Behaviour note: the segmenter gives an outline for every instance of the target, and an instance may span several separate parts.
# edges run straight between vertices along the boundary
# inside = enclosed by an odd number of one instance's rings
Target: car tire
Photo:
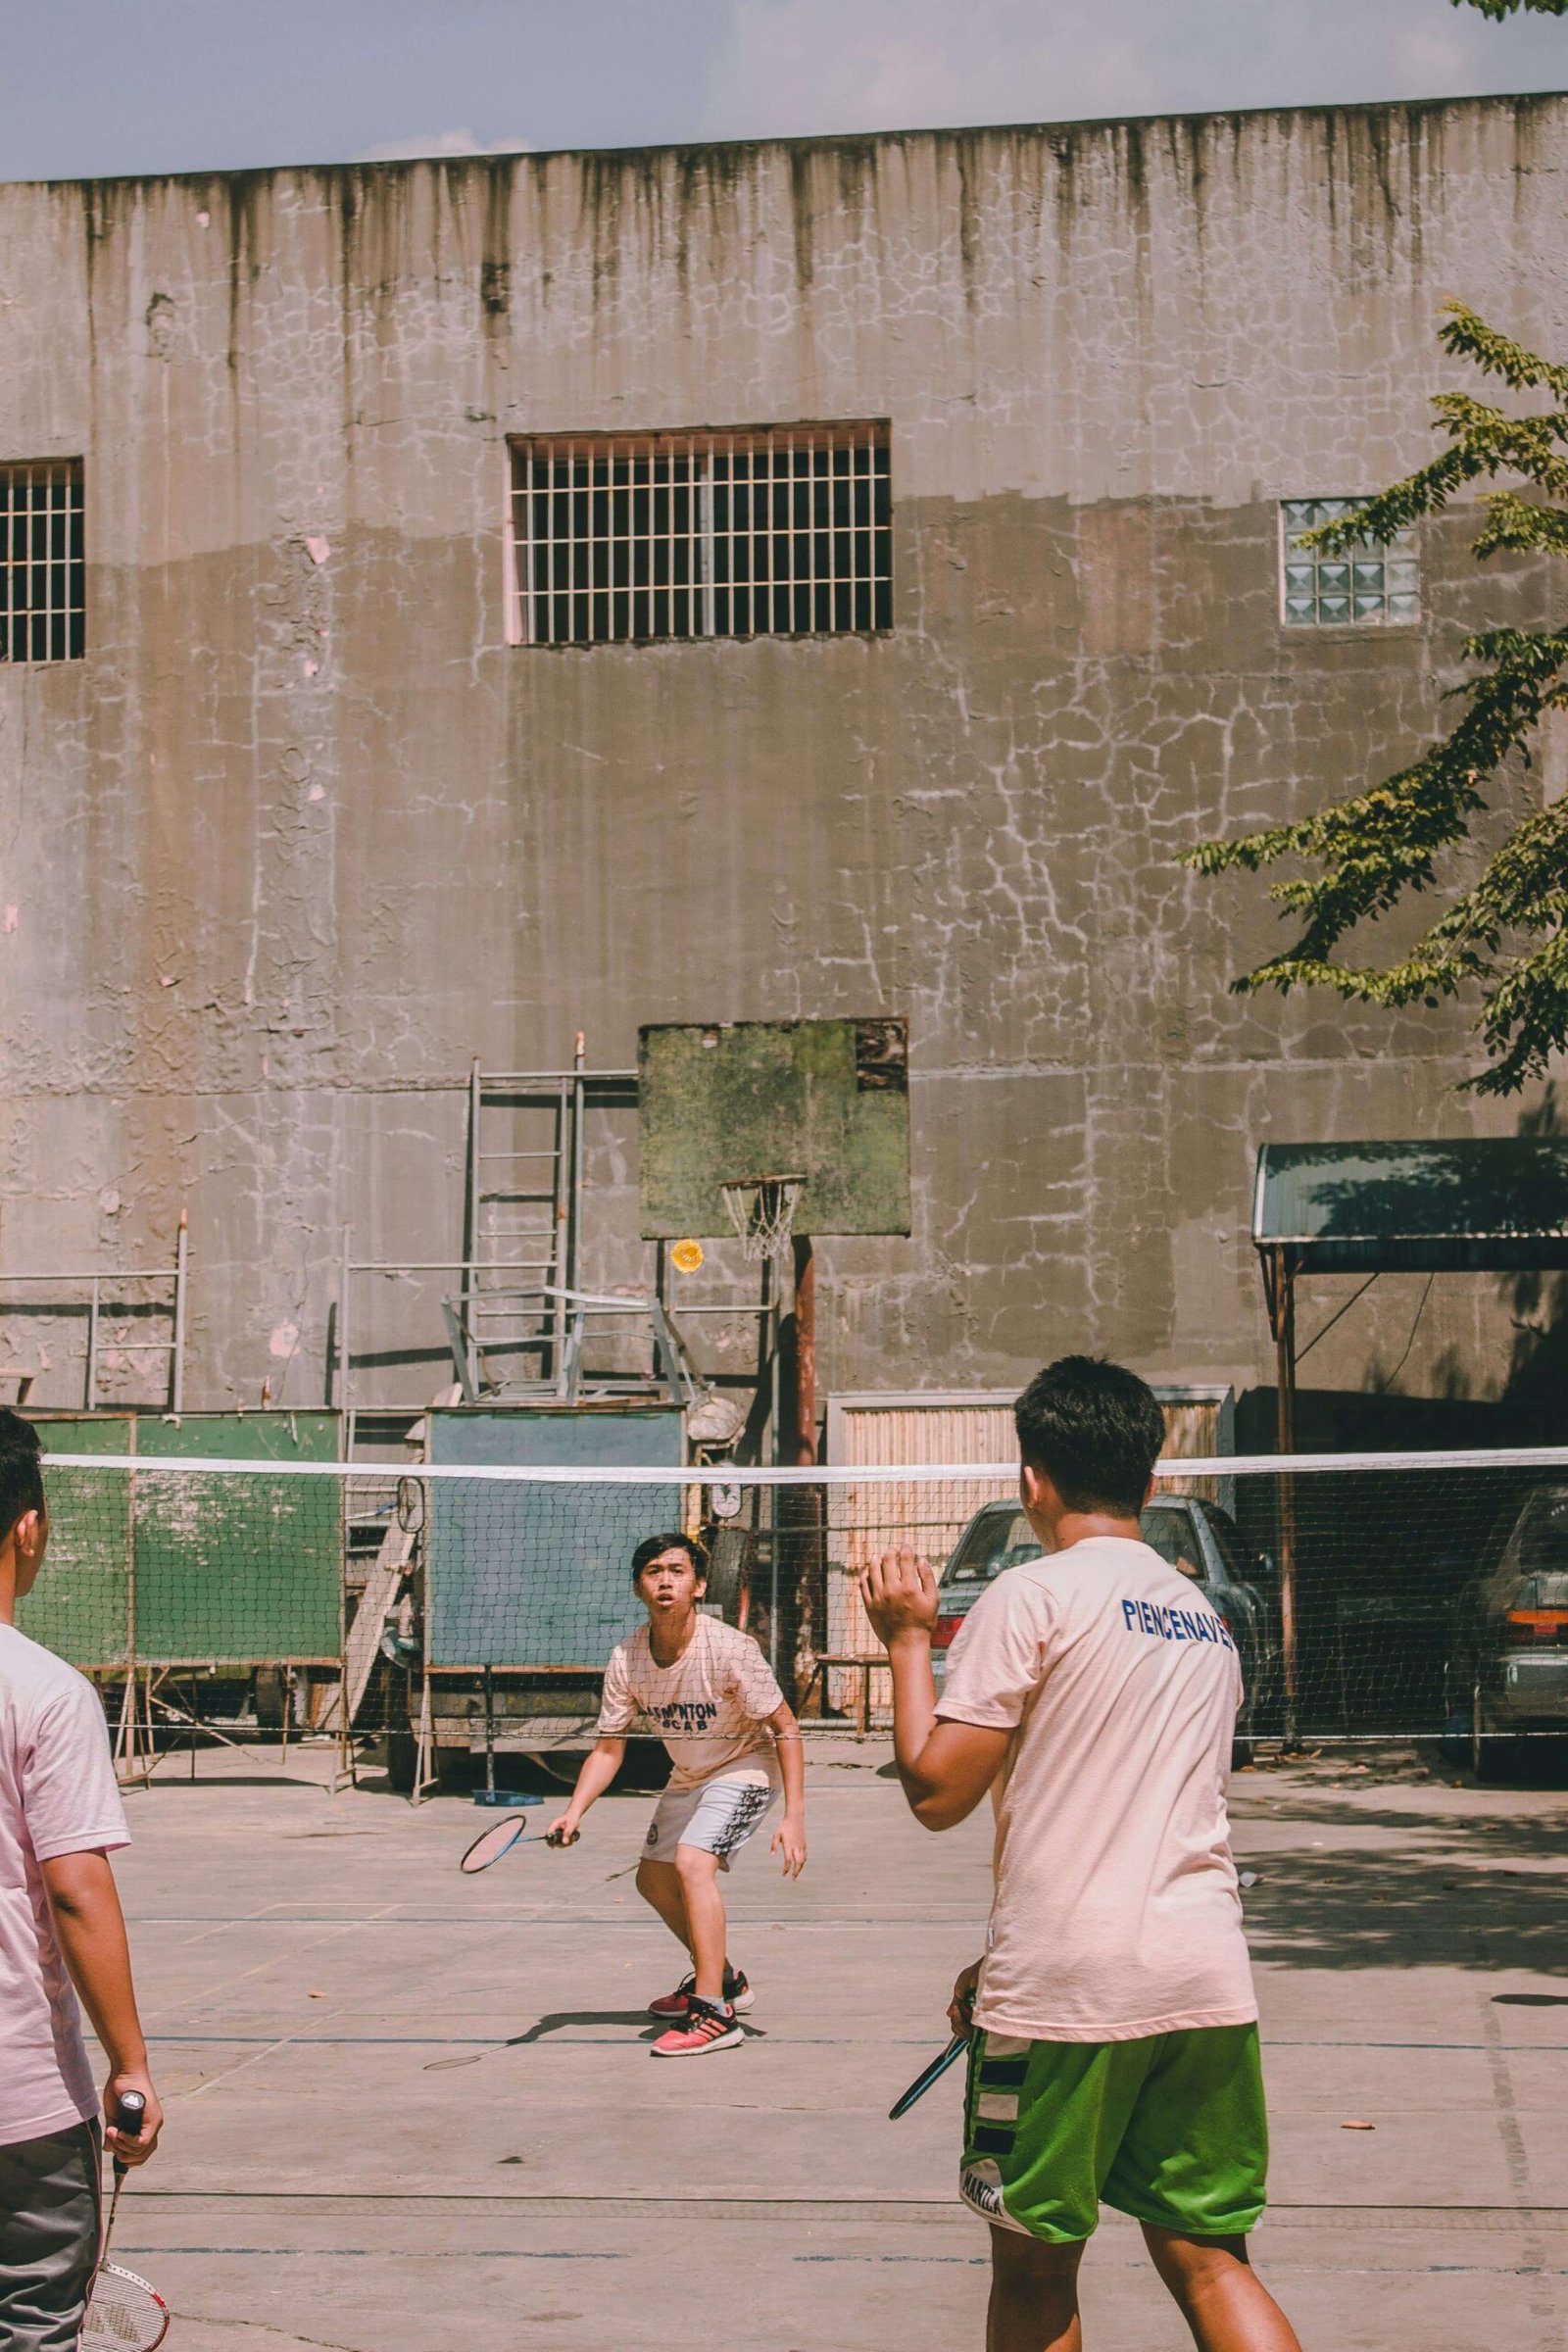
[[[709,1602],[717,1605],[725,1621],[733,1625],[739,1617],[741,1599],[750,1581],[755,1545],[754,1532],[742,1526],[724,1525],[715,1531],[710,1545],[706,1596]]]
[[[1235,1772],[1251,1767],[1255,1760],[1255,1742],[1250,1737],[1240,1737],[1233,1740],[1230,1758],[1230,1771]]]

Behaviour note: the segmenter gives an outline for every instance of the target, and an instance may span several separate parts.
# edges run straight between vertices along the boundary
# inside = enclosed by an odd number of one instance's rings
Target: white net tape
[[[22,1609],[23,1629],[92,1673],[152,1672],[172,1708],[195,1709],[202,1676],[233,1709],[260,1705],[248,1682],[269,1660],[289,1667],[303,1724],[332,1724],[340,1687],[356,1728],[404,1699],[400,1675],[469,1678],[486,1668],[517,1679],[508,1704],[535,1705],[530,1678],[579,1677],[585,1722],[609,1649],[641,1617],[627,1570],[638,1542],[673,1530],[701,1536],[712,1559],[708,1602],[760,1638],[802,1707],[815,1719],[884,1717],[888,1677],[861,1603],[860,1578],[884,1550],[909,1547],[939,1576],[939,1652],[994,1578],[1041,1549],[1018,1503],[1015,1462],[764,1468],[716,1463],[654,1469],[49,1456],[45,1460],[53,1532],[46,1571]],[[1568,1447],[1373,1455],[1222,1456],[1162,1462],[1142,1534],[1235,1634],[1250,1696],[1244,1737],[1321,1740],[1444,1738],[1470,1762],[1522,1741],[1568,1739]]]

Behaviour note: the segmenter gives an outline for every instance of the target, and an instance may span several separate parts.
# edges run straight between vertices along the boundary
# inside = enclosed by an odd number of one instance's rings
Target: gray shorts
[[[7,2352],[75,2352],[100,2243],[100,2132],[95,2121],[69,2131],[0,2148],[0,2343]]]
[[[774,1784],[753,1778],[727,1778],[721,1774],[691,1788],[666,1788],[660,1800],[646,1839],[646,1859],[674,1863],[677,1845],[686,1844],[716,1855],[721,1869],[728,1870],[730,1858],[755,1833],[780,1792]]]

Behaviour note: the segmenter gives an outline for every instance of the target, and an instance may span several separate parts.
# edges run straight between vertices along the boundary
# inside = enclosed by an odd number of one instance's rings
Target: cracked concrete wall
[[[559,1063],[582,1027],[596,1065],[630,1062],[638,1021],[902,1012],[911,1025],[915,1231],[908,1241],[824,1245],[822,1359],[829,1388],[1005,1386],[1069,1343],[1107,1348],[1165,1377],[1260,1377],[1269,1353],[1246,1233],[1252,1153],[1262,1139],[1512,1129],[1450,1086],[1476,1062],[1462,1017],[1234,1001],[1225,983],[1277,936],[1254,888],[1195,880],[1175,854],[1207,833],[1297,811],[1402,758],[1432,730],[1465,625],[1545,610],[1538,568],[1471,577],[1459,518],[1425,533],[1423,623],[1409,633],[1285,632],[1277,611],[1277,500],[1373,487],[1427,454],[1437,306],[1457,294],[1538,347],[1568,349],[1568,100],[1537,99],[0,188],[0,458],[82,457],[89,559],[87,659],[0,671],[0,1268],[169,1255],[179,1200],[192,1218],[191,1404],[318,1400],[341,1225],[376,1259],[455,1254],[461,1216],[464,1070]],[[885,637],[535,651],[506,642],[507,435],[875,416],[892,423],[897,624]],[[1483,1283],[1449,1282],[1431,1300],[1399,1383],[1494,1393],[1511,1348],[1508,1302]],[[1397,1358],[1418,1292],[1388,1284],[1317,1358],[1327,1385],[1359,1387]],[[626,1137],[606,1149],[592,1279],[641,1274]],[[372,1300],[377,1348],[440,1345],[430,1284]],[[424,1395],[435,1364],[386,1370],[386,1395]],[[39,1343],[8,1319],[12,1361]]]

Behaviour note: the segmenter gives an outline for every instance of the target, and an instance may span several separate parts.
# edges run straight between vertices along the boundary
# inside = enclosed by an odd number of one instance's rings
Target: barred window
[[[549,645],[886,630],[892,621],[890,431],[881,421],[709,431],[547,436],[513,443],[513,517],[517,608],[514,633],[524,644]]]
[[[80,659],[84,651],[85,571],[82,468],[79,460],[0,465],[0,662],[50,662]]]
[[[1280,508],[1282,614],[1287,626],[1412,623],[1419,618],[1418,576],[1414,530],[1406,526],[1386,543],[1353,546],[1335,558],[1298,544],[1300,535],[1353,513],[1365,500],[1346,497],[1283,501]]]

